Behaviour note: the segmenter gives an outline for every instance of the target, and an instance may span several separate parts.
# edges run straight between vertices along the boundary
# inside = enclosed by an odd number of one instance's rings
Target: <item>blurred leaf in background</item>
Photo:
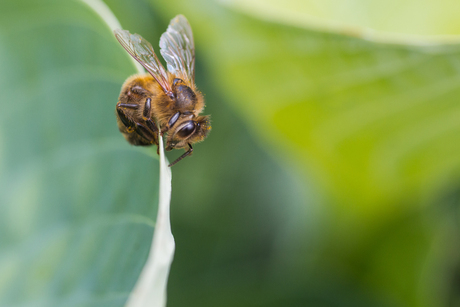
[[[173,168],[172,225],[176,241],[176,255],[172,267],[168,292],[168,306],[458,306],[460,269],[458,241],[459,168],[460,164],[459,50],[458,5],[451,1],[298,1],[232,1],[138,0],[134,2],[111,0],[106,2],[126,29],[140,34],[156,46],[171,17],[183,13],[191,23],[196,43],[197,85],[206,96],[206,114],[212,114],[213,130],[208,139],[195,147],[194,154]],[[122,81],[134,71],[128,57],[113,39],[107,27],[79,1],[46,1],[39,4],[26,0],[0,4],[0,82],[2,111],[0,124],[1,216],[0,306],[122,306],[145,259],[150,239],[157,183],[155,161],[124,142],[117,131],[113,111]],[[121,224],[117,222],[133,215],[142,222]]]
[[[296,26],[288,13],[302,14],[300,2],[236,1],[202,1],[173,1],[154,3],[173,16],[180,7],[194,26],[197,42],[204,54],[201,58],[208,70],[207,75],[242,119],[251,134],[267,151],[272,152],[291,174],[303,173],[301,185],[306,188],[308,198],[298,198],[297,202],[281,201],[277,205],[297,212],[296,218],[308,223],[313,216],[306,206],[320,210],[321,223],[308,228],[299,227],[288,233],[279,233],[276,242],[268,251],[272,262],[264,267],[271,273],[255,280],[267,285],[264,290],[248,292],[258,293],[274,305],[294,305],[309,302],[322,306],[375,306],[437,306],[455,302],[458,292],[454,284],[458,250],[451,240],[456,237],[455,219],[451,217],[456,207],[444,204],[444,198],[455,203],[456,199],[444,195],[456,195],[460,160],[459,55],[458,44],[407,45],[381,42],[391,37],[387,33],[366,39]],[[411,33],[409,25],[401,34],[459,34],[454,23],[451,32],[429,32]],[[421,22],[410,14],[405,17],[406,22]],[[457,6],[449,6],[445,10],[450,17]],[[218,122],[214,119],[214,136],[219,131]],[[360,2],[353,2],[358,7],[372,8]],[[446,20],[437,17],[432,27]],[[379,15],[378,2],[371,12]],[[411,12],[417,13],[417,4],[413,3]],[[396,32],[394,42],[404,37]],[[255,281],[254,287],[263,287]],[[225,158],[219,165],[227,164]]]

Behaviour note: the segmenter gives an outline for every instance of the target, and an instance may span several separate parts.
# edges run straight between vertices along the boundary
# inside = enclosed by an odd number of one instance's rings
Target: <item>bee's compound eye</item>
[[[182,138],[185,138],[191,135],[195,130],[195,125],[194,121],[188,121],[183,125],[177,133],[178,136]]]

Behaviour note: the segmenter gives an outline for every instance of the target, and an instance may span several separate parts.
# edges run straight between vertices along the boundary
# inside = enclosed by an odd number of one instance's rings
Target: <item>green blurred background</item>
[[[353,306],[429,307],[460,306],[460,258],[458,218],[460,199],[460,68],[460,5],[454,0],[426,1],[267,1],[106,0],[107,4],[125,29],[143,35],[156,49],[160,36],[175,15],[184,14],[192,25],[196,46],[196,81],[206,100],[205,114],[212,114],[213,131],[206,141],[196,146],[193,156],[173,167],[171,215],[176,251],[168,287],[168,306],[306,306],[310,307]],[[59,306],[123,306],[146,259],[154,226],[158,194],[158,163],[155,150],[135,148],[127,144],[117,129],[114,110],[122,82],[136,71],[127,54],[116,41],[107,25],[82,1],[1,0],[0,11],[0,307]],[[170,161],[182,153],[171,152]]]

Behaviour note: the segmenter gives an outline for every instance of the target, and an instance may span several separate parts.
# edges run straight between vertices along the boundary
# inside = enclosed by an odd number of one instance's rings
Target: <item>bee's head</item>
[[[173,149],[182,148],[187,147],[189,143],[192,144],[204,140],[211,129],[209,116],[199,116],[193,119],[187,119],[176,123],[174,129],[171,131],[169,131],[166,144],[166,150],[169,151]]]

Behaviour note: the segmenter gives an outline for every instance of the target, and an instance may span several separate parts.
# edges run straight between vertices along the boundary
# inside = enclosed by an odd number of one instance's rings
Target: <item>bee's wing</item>
[[[163,66],[156,55],[152,46],[149,42],[137,34],[131,34],[126,30],[115,29],[114,32],[116,38],[128,53],[136,60],[151,74],[164,90],[167,95],[172,95],[172,91],[171,86],[168,81],[168,76]]]
[[[187,20],[183,15],[179,15],[171,20],[166,32],[161,36],[160,43],[160,52],[167,63],[167,67],[170,72],[175,74],[184,81],[188,81],[194,84],[195,56],[195,49],[193,35],[190,25]]]

